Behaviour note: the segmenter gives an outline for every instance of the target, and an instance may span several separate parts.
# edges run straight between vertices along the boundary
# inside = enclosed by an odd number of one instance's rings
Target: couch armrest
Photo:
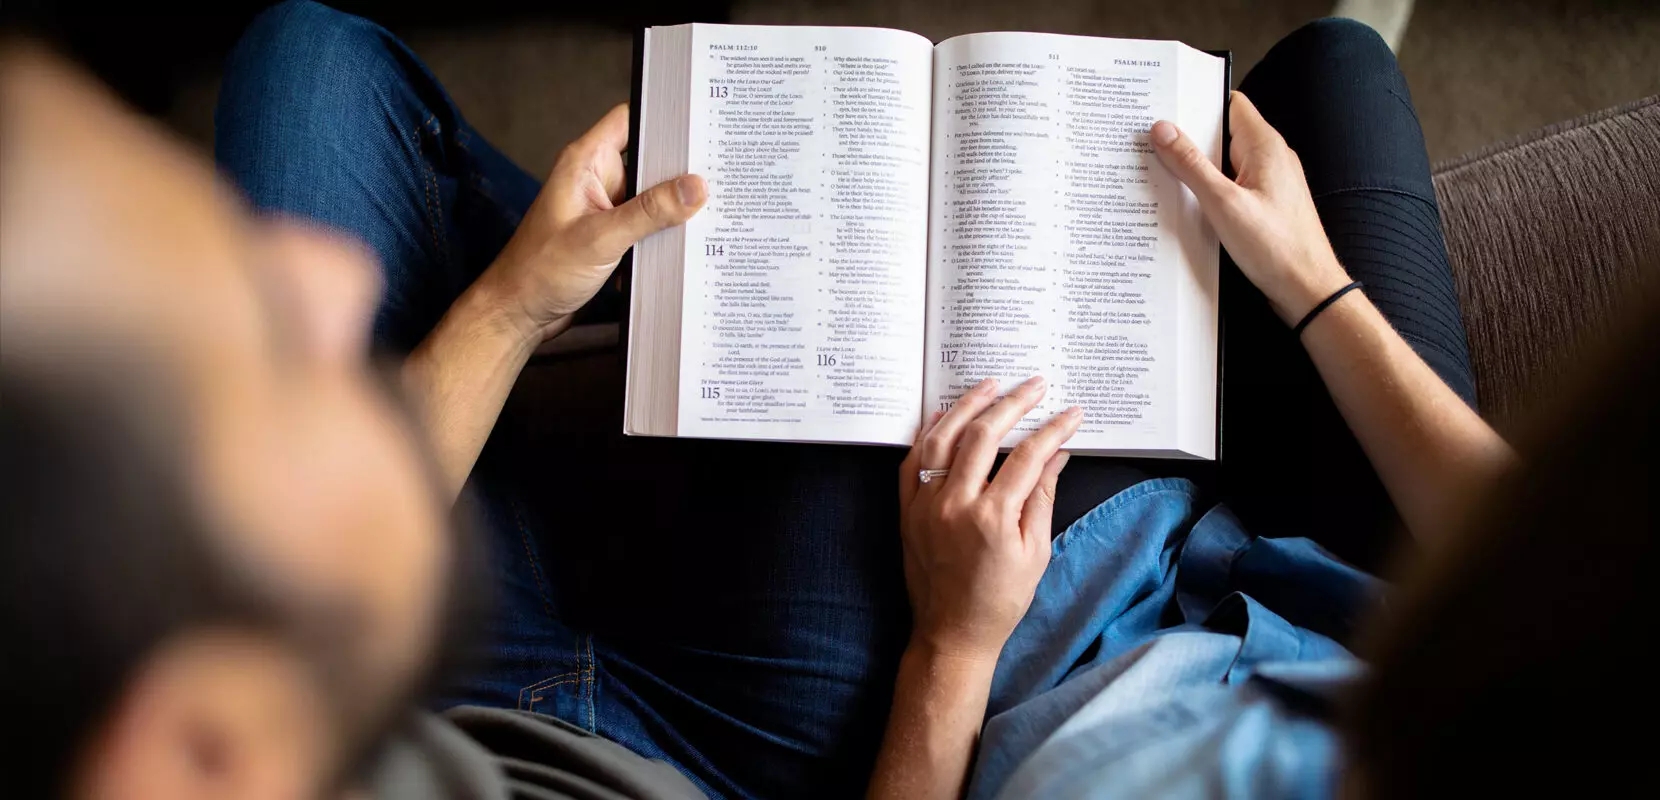
[[[1484,415],[1503,431],[1560,390],[1574,360],[1615,315],[1638,284],[1660,272],[1660,96],[1563,123],[1437,166],[1434,177],[1447,244],[1467,330],[1480,405]]]

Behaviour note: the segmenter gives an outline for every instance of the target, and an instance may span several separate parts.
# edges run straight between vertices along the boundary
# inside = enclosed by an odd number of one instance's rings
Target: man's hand
[[[466,481],[515,381],[537,346],[566,327],[571,315],[596,294],[623,255],[638,239],[688,220],[707,199],[704,180],[690,175],[663,183],[618,206],[625,187],[622,154],[628,143],[628,107],[617,106],[581,138],[564,149],[547,182],[509,243],[488,270],[455,301],[435,328],[405,362],[402,376],[410,394],[417,402],[449,495],[453,497]]]
[[[1192,190],[1221,241],[1240,269],[1267,297],[1278,315],[1289,324],[1294,324],[1315,305],[1351,280],[1333,253],[1313,203],[1298,157],[1241,92],[1232,92],[1228,113],[1232,138],[1230,153],[1238,180],[1229,180],[1172,122],[1155,122],[1150,134],[1157,156],[1167,169]]]
[[[568,317],[593,297],[611,274],[623,254],[641,238],[687,221],[705,202],[708,190],[703,179],[693,174],[666,181],[623,203],[625,173],[622,155],[628,145],[628,106],[619,104],[578,140],[563,149],[547,182],[507,245],[483,277],[513,328],[536,344],[563,330]]]
[[[996,380],[986,380],[960,398],[954,407],[922,430],[900,473],[904,568],[914,616],[913,644],[952,658],[995,660],[1005,641],[1027,609],[1049,558],[1052,505],[1057,478],[1070,455],[1058,450],[1077,429],[1082,413],[1076,407],[1060,414],[1013,449],[993,480],[990,475],[1000,443],[1013,427],[1042,400],[1046,388],[1042,378],[1032,378],[998,400]],[[948,477],[920,485],[918,470],[950,468]]]

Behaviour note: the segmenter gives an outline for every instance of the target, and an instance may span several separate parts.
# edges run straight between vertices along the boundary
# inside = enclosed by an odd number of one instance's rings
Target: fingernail
[[[1155,123],[1151,130],[1151,138],[1157,146],[1165,147],[1173,143],[1179,137],[1179,131],[1175,125],[1167,121],[1162,120]]]
[[[997,386],[997,381],[993,378],[985,378],[977,384],[971,391],[979,392],[986,391],[993,391]]]
[[[1037,390],[1043,387],[1045,383],[1044,377],[1038,375],[1034,375],[1026,380],[1020,385],[1019,389],[1025,391]]]
[[[706,194],[706,185],[702,178],[696,175],[686,175],[676,180],[676,188],[679,199],[682,204],[688,206],[694,206],[702,203]]]
[[[1083,408],[1076,406],[1074,406],[1067,409],[1065,413],[1068,417],[1075,420],[1081,418],[1083,414]]]

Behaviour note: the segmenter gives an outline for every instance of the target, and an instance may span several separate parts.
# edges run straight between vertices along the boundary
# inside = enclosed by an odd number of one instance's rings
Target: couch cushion
[[[1511,429],[1519,419],[1560,390],[1576,359],[1618,313],[1637,285],[1660,272],[1660,95],[1562,124],[1436,166],[1434,177],[1449,253],[1466,325],[1482,414],[1502,430]]]

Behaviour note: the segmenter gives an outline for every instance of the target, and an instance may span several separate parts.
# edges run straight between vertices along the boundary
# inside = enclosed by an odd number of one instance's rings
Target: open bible
[[[1215,459],[1218,449],[1218,242],[1191,193],[1161,166],[1146,138],[1154,120],[1171,119],[1220,165],[1229,60],[1179,43],[1026,33],[974,33],[934,44],[910,32],[865,28],[690,25],[648,28],[640,39],[631,191],[691,172],[709,181],[709,204],[685,226],[651,236],[635,248],[631,275],[625,432],[636,435],[909,445],[923,420],[987,376],[1012,384],[1041,373],[1051,386],[1044,401],[1002,444],[1011,446],[1064,407],[1082,406],[1084,420],[1067,449],[1086,454]]]

